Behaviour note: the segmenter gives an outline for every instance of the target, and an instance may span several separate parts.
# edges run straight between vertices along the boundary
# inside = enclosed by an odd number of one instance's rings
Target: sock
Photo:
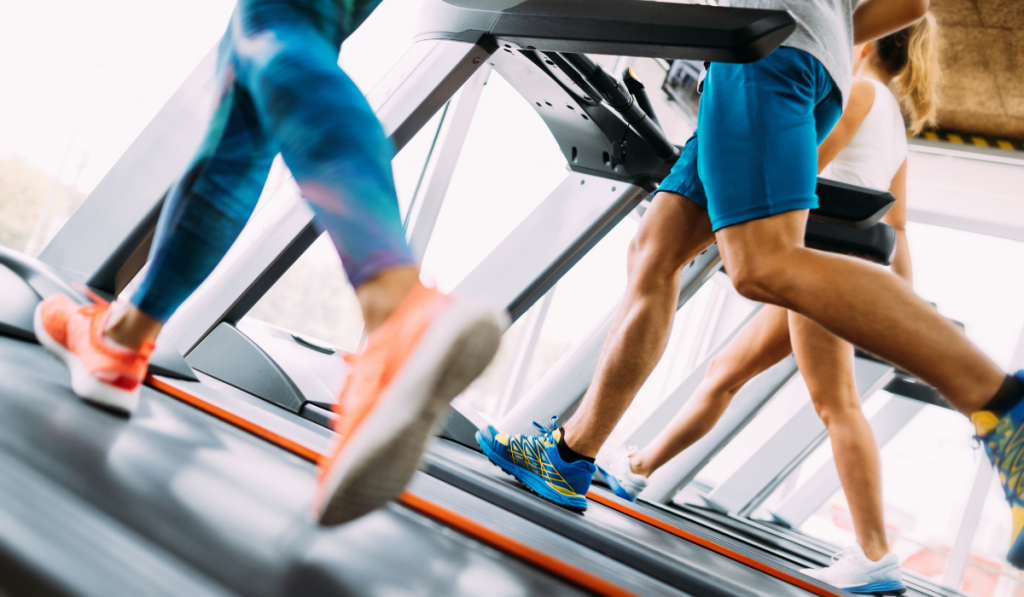
[[[557,445],[560,458],[567,463],[578,462],[576,461],[583,460],[591,463],[595,463],[595,458],[584,456],[571,449],[566,443],[564,438],[565,436],[564,428],[559,428],[559,439]]]
[[[1024,396],[1024,382],[1013,375],[1007,375],[999,389],[993,397],[982,409],[993,413],[998,417],[1002,417],[1011,409],[1019,403]]]

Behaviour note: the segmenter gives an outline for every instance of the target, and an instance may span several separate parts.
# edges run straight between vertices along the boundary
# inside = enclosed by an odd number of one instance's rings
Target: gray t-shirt
[[[852,14],[859,0],[733,0],[728,4],[732,7],[783,10],[788,10],[797,22],[797,28],[782,45],[806,51],[819,60],[833,79],[842,95],[844,108],[848,99],[852,76]]]

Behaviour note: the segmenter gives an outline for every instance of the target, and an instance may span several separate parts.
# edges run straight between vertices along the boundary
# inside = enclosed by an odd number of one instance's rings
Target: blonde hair
[[[876,51],[882,64],[894,78],[893,85],[896,96],[908,114],[910,131],[918,135],[924,127],[935,125],[939,103],[939,92],[942,76],[939,60],[940,34],[934,15],[928,13],[925,17],[908,27],[880,39],[876,43]]]

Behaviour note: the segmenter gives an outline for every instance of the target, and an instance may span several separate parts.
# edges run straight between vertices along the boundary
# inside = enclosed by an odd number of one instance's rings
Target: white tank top
[[[898,102],[889,89],[880,82],[868,78],[875,88],[875,96],[872,106],[858,129],[848,143],[822,172],[822,176],[843,182],[876,189],[888,190],[895,175],[907,156],[906,130]]]

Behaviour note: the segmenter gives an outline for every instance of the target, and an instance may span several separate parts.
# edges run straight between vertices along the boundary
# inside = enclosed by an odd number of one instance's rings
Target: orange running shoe
[[[150,355],[155,345],[149,341],[137,352],[111,346],[102,336],[111,306],[104,301],[82,307],[65,295],[54,295],[42,301],[34,313],[34,328],[38,340],[47,350],[65,363],[70,372],[73,392],[85,400],[110,409],[130,414],[137,407],[141,384],[146,374]]]
[[[374,510],[398,495],[414,474],[431,432],[450,401],[464,390],[487,366],[497,351],[502,333],[507,326],[507,315],[492,308],[457,299],[418,284],[382,326],[367,338],[365,350],[361,354],[346,356],[351,371],[335,410],[340,417],[334,428],[340,436],[330,456],[322,459],[318,494],[314,507],[320,523],[326,525],[341,524]]]

